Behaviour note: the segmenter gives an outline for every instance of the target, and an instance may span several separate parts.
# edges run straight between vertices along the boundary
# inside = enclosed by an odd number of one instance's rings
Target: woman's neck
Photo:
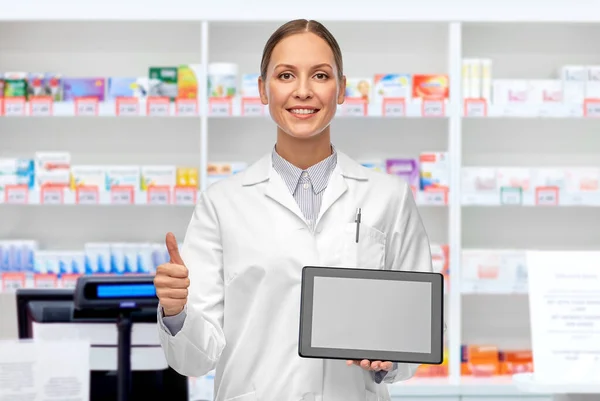
[[[283,132],[278,131],[276,149],[277,153],[286,160],[300,169],[305,170],[330,156],[332,152],[331,142],[329,128],[316,137],[304,139],[295,138]]]

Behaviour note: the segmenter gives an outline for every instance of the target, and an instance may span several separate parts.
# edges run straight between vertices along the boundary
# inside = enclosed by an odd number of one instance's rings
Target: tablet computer
[[[442,364],[443,358],[444,306],[444,279],[442,274],[435,273],[305,266],[302,275],[299,347],[299,356],[308,358],[384,361],[424,364]]]

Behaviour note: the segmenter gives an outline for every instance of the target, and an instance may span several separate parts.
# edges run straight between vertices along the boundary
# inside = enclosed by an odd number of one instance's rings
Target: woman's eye
[[[319,73],[317,74],[316,75],[317,79],[326,79],[327,77],[327,75],[323,73]]]
[[[289,79],[293,76],[289,73],[282,73],[280,76],[280,78],[285,79]]]

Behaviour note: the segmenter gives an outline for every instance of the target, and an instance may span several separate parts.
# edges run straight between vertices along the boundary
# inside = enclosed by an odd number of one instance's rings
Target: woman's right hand
[[[172,233],[168,233],[166,237],[166,245],[170,257],[170,261],[157,267],[154,283],[159,301],[160,305],[163,309],[164,316],[173,316],[182,312],[187,302],[188,290],[190,283],[188,276],[188,271],[179,253],[177,242],[175,237]]]

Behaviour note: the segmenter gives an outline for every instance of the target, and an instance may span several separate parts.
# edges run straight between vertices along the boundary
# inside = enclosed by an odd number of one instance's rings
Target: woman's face
[[[345,91],[345,78],[341,83],[337,78],[337,67],[334,60],[333,52],[325,41],[313,33],[307,32],[290,36],[279,42],[273,50],[266,76],[266,82],[259,78],[259,85],[262,103],[269,106],[270,115],[282,131],[291,136],[298,138],[310,138],[318,135],[328,128],[335,114],[338,104],[343,103]]]

